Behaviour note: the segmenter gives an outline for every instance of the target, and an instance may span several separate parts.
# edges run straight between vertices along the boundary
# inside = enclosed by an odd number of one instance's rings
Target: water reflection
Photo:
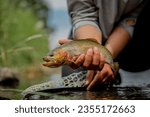
[[[112,88],[108,88],[104,90],[98,91],[89,91],[81,90],[71,89],[67,90],[67,89],[58,90],[48,91],[37,94],[32,94],[28,95],[23,99],[30,100],[35,100],[39,99],[44,100],[42,99],[51,100],[145,100],[150,99],[150,88],[148,87],[141,87],[143,88],[135,87],[114,87]]]

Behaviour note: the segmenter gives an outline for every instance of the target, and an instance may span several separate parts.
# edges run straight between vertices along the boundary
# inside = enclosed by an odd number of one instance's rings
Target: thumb
[[[65,39],[61,39],[58,41],[60,45],[62,45],[66,43],[68,43],[73,40]]]

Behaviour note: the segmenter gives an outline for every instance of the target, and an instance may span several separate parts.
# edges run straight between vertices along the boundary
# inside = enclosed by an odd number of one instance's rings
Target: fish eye
[[[51,57],[54,55],[52,54],[48,55]]]
[[[49,54],[47,55],[51,57],[55,55],[53,53],[49,53],[51,54]]]

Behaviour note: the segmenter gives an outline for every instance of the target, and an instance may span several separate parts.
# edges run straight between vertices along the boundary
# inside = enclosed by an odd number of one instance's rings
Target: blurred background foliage
[[[48,9],[47,7],[42,0],[0,0],[0,68],[7,67],[13,69],[17,69],[18,73],[22,75],[27,75],[24,77],[29,78],[35,78],[43,76],[42,59],[42,58],[48,51],[48,29],[47,25]]]
[[[30,64],[37,63],[41,61],[41,57],[46,53],[47,49],[45,46],[49,46],[47,44],[46,28],[47,8],[41,1],[42,0],[1,0],[0,3],[0,64],[1,66],[18,67],[23,67]]]

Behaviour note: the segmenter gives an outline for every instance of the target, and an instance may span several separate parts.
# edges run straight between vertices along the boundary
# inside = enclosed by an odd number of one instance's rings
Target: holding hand
[[[74,60],[75,65],[80,66],[89,70],[95,70],[95,69],[99,70],[97,69],[101,70],[103,68],[105,61],[104,57],[101,55],[97,47],[93,47],[95,48],[89,48],[85,54],[81,54],[81,55],[77,57],[73,57],[72,60],[73,62]],[[72,40],[62,39],[60,41],[59,39],[59,44],[64,45],[62,44],[68,43]]]
[[[86,82],[85,86],[87,87],[87,90],[92,90],[96,85],[109,84],[110,82],[115,80],[114,74],[112,70],[110,65],[108,64],[104,64],[104,66],[101,71],[97,70],[97,71],[92,70],[88,70],[88,72],[86,78]]]
[[[74,60],[75,65],[84,67],[84,68],[88,69],[88,72],[86,78],[86,82],[85,86],[87,87],[87,90],[91,90],[95,86],[99,84],[106,84],[112,81],[113,79],[114,81],[114,75],[110,65],[106,63],[105,64],[105,60],[104,58],[100,53],[98,49],[99,48],[93,47],[95,48],[91,48],[85,53],[87,54],[82,54],[78,57],[73,57],[73,62]],[[67,43],[71,41],[71,40],[62,39],[62,40],[59,41],[59,42],[61,45]],[[74,67],[72,66],[71,66],[72,68]]]

